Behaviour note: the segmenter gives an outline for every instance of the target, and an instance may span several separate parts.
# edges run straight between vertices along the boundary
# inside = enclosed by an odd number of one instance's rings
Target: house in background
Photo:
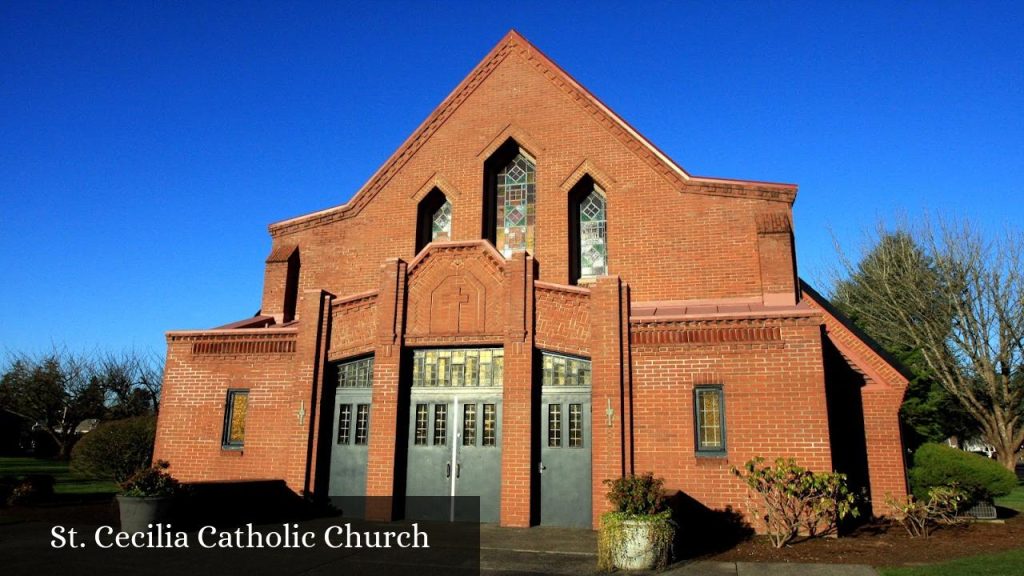
[[[592,527],[607,508],[602,480],[649,471],[708,508],[745,510],[746,488],[729,470],[755,456],[791,457],[816,470],[838,469],[877,499],[906,492],[898,411],[908,381],[797,279],[792,221],[796,185],[693,176],[685,171],[516,32],[509,32],[346,204],[272,224],[260,315],[213,330],[170,331],[156,453],[182,481],[283,479],[294,492],[318,499],[384,495],[355,513],[379,520],[427,513],[405,505],[407,496],[480,495],[482,520],[508,526],[553,525]]]

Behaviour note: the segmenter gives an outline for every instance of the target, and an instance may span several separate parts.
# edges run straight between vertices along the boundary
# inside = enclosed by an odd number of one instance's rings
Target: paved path
[[[54,549],[50,546],[52,523],[26,522],[0,526],[0,575],[9,576],[69,573],[108,576],[136,574],[193,576],[233,574],[259,575],[350,576],[362,574],[379,576],[387,574],[425,576],[472,576],[476,573],[475,526],[456,524],[456,533],[442,542],[448,543],[415,556],[320,547],[302,550],[206,550],[193,546],[185,550],[104,550],[92,545],[76,549]],[[514,529],[483,525],[480,529],[479,573],[496,576],[517,575],[596,575],[596,533],[590,530],[546,528]],[[737,563],[698,561],[678,563],[659,575],[702,576],[878,576],[871,567],[851,565]],[[321,532],[340,520],[328,518],[301,522],[301,529]],[[81,534],[91,534],[96,526],[81,526]],[[380,528],[394,525],[375,525]]]
[[[485,524],[481,529],[481,569],[484,574],[503,575],[544,575],[599,574],[596,569],[597,536],[595,531],[539,527],[525,529],[503,528]],[[678,563],[666,571],[656,574],[668,576],[877,576],[877,572],[870,567],[862,565],[692,561]]]

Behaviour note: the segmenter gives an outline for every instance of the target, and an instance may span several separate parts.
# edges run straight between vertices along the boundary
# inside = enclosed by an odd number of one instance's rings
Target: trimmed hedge
[[[969,499],[974,502],[1008,494],[1017,486],[1016,476],[997,461],[940,444],[925,443],[915,453],[913,459],[914,464],[909,473],[912,493],[920,500],[927,501],[929,490],[934,487],[955,485],[965,491]]]
[[[112,479],[118,483],[123,482],[140,469],[148,468],[151,463],[155,438],[156,416],[140,416],[102,423],[94,430],[84,435],[72,451],[70,467],[75,472],[98,478]]]

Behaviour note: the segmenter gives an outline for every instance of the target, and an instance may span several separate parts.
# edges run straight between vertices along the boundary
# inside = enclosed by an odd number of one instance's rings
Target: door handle
[[[451,462],[446,463],[446,478],[450,478],[451,476]]]
[[[457,463],[456,466],[456,478],[459,478],[461,473],[461,463]]]
[[[539,462],[538,465],[538,473],[543,474],[544,472],[547,468],[543,463],[544,462]]]

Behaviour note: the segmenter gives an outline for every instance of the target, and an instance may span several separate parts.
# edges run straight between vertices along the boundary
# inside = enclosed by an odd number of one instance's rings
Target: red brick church
[[[729,470],[755,456],[790,456],[813,469],[838,469],[877,500],[906,492],[898,411],[908,381],[797,278],[792,221],[796,185],[692,176],[516,32],[508,33],[346,204],[271,224],[261,311],[257,316],[214,329],[167,332],[168,351],[156,452],[182,481],[278,479],[312,499],[387,495],[358,513],[377,520],[415,513],[401,504],[407,496],[480,495],[482,520],[509,526],[544,524],[591,527],[608,507],[602,480],[649,470],[709,509],[744,509],[745,489]]]

